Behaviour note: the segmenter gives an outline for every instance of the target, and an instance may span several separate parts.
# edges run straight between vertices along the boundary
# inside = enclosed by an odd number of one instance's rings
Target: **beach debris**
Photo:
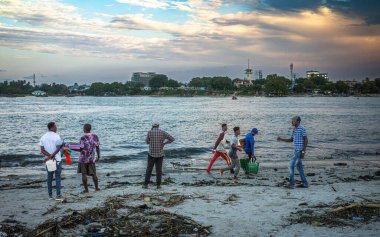
[[[166,177],[162,183],[163,185],[174,184],[175,182],[173,178],[169,177],[167,177],[167,179]]]
[[[148,196],[144,196],[143,200],[144,198],[144,202],[150,202],[151,200],[152,199]]]
[[[114,180],[116,181],[113,181],[105,187],[106,189],[113,188],[121,187],[126,185],[130,185],[131,183],[127,181],[121,182]]]
[[[193,183],[189,183],[185,182],[181,183],[181,185],[186,186],[193,186],[197,187],[208,186],[213,186],[211,185],[218,186],[258,186],[251,183],[233,182],[227,182],[228,180],[216,178],[211,179],[213,180],[197,180],[197,181]],[[259,185],[262,186],[268,186],[266,185]]]
[[[195,222],[189,218],[169,212],[163,209],[156,210],[150,207],[145,204],[136,206],[127,206],[128,200],[122,197],[109,198],[105,203],[104,207],[98,207],[74,214],[66,216],[59,222],[55,220],[49,220],[37,227],[35,236],[41,236],[47,234],[55,236],[64,236],[70,230],[84,231],[77,225],[85,225],[85,231],[93,236],[179,236],[180,234],[191,235],[196,229],[198,236],[206,236],[210,234],[210,226],[204,226]],[[83,235],[87,233],[79,232],[78,235]],[[117,213],[122,210],[121,214]]]
[[[144,201],[147,202],[152,202],[153,205],[158,206],[171,207],[176,206],[182,204],[185,200],[190,199],[200,198],[204,198],[204,196],[203,195],[199,196],[186,195],[170,194],[169,195],[165,194],[161,195],[162,194],[156,195],[154,195],[146,196],[142,194],[141,197],[143,197]]]
[[[226,200],[228,202],[236,201],[238,198],[239,197],[235,194],[231,194]]]
[[[47,210],[47,211],[42,214],[42,216],[49,214],[53,212],[54,212],[59,209],[57,204],[56,204],[52,206]]]
[[[187,163],[175,162],[174,163],[173,161],[169,163],[173,165],[173,168],[189,167],[191,166],[191,163]]]
[[[353,197],[357,197],[369,202],[370,202],[374,201],[370,199],[359,195],[352,195]]]
[[[51,218],[41,224],[33,230],[27,228],[17,221],[12,219],[3,221],[0,225],[0,232],[7,236],[22,236],[26,237],[33,236],[115,236],[206,236],[211,235],[210,226],[204,226],[194,221],[190,218],[172,213],[164,209],[157,209],[148,203],[141,203],[141,197],[150,197],[150,203],[157,202],[163,207],[169,207],[178,205],[188,199],[205,198],[201,195],[182,195],[175,193],[163,193],[159,194],[145,195],[127,194],[108,198],[102,206],[79,211],[68,208],[65,212],[66,214],[55,218]],[[57,204],[48,209],[53,212]],[[129,205],[133,201],[137,201],[135,205]]]
[[[339,162],[338,163],[334,163],[334,166],[347,166],[347,163]]]
[[[336,192],[338,191],[334,188],[335,187],[331,185],[331,187],[335,193]]]
[[[317,214],[311,213],[307,211],[311,209],[301,210],[293,214],[290,218],[290,223],[305,223],[309,224],[313,226],[326,226],[330,227],[343,226],[351,226],[356,223],[352,221],[356,221],[367,222],[373,220],[378,222],[380,215],[380,203],[343,203],[339,204],[336,204],[330,209],[327,204],[314,206],[314,208],[324,208],[322,211],[318,210]]]
[[[370,181],[374,179],[374,176],[368,175],[364,175],[362,176],[358,176],[358,179],[361,179],[366,181]]]
[[[311,176],[309,177],[315,176],[315,173],[307,173],[306,176]]]
[[[32,230],[20,224],[12,225],[2,223],[0,226],[0,235],[1,237],[10,236],[28,236],[32,231]]]
[[[92,222],[92,223],[87,224],[85,228],[86,228],[87,231],[91,233],[98,232],[102,229],[102,225],[101,224],[96,222]]]

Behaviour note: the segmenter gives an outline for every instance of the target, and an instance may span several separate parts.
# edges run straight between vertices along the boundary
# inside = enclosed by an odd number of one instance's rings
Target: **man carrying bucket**
[[[56,190],[57,194],[56,199],[58,201],[62,201],[61,190],[61,174],[62,166],[60,150],[62,145],[62,141],[60,137],[57,133],[57,128],[55,122],[49,122],[47,126],[49,130],[41,138],[39,144],[41,151],[46,157],[43,161],[46,163],[47,173],[47,181],[49,200],[53,200],[52,191],[52,186],[53,176],[55,173],[56,186]]]
[[[255,140],[254,136],[258,134],[258,130],[257,128],[253,128],[250,133],[247,134],[245,138],[244,145],[244,150],[247,155],[248,155],[249,159],[249,160],[256,161],[256,158],[254,154],[254,150]]]
[[[306,148],[308,143],[307,132],[304,126],[300,125],[302,119],[298,116],[292,117],[292,124],[294,127],[291,137],[292,138],[286,139],[279,137],[278,136],[277,141],[294,142],[294,146],[295,148],[293,156],[289,163],[289,174],[290,172],[289,185],[286,186],[286,188],[294,189],[295,185],[294,170],[296,166],[302,182],[302,184],[296,186],[303,188],[308,188],[308,183],[305,176],[301,159],[303,159],[305,154]]]

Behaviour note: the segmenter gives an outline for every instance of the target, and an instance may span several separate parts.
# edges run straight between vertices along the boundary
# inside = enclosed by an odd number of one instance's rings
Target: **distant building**
[[[244,79],[243,80],[238,78],[234,79],[233,82],[234,86],[236,86],[238,88],[242,86],[248,86],[252,85],[253,75],[253,71],[250,67],[249,60],[248,61],[248,65],[247,69],[245,69]],[[262,74],[260,69],[259,74],[260,76],[260,73],[262,78]],[[256,77],[256,72],[255,75]]]
[[[79,85],[78,83],[74,83],[74,85],[70,86],[68,86],[69,91],[72,92],[80,92],[90,89],[90,86],[86,85],[87,84]]]
[[[158,75],[160,75],[153,72],[146,72],[148,73],[140,72],[134,72],[131,79],[133,82],[142,83],[145,85],[143,86],[149,86],[149,81],[154,77]]]
[[[262,70],[255,70],[255,73],[254,80],[262,80],[263,78]]]
[[[238,79],[235,79],[232,81],[234,86],[238,88],[242,86],[248,86],[252,85],[252,81],[250,81],[243,79],[245,80],[240,79],[236,78]]]
[[[314,77],[321,77],[326,79],[329,80],[328,73],[321,73],[318,71],[310,70],[306,72],[306,75],[308,79],[310,79]]]
[[[47,93],[41,90],[36,90],[32,92],[32,95],[37,96],[46,96],[47,94]]]
[[[344,80],[346,81],[342,81],[347,85],[348,85],[350,89],[353,89],[354,88],[357,83],[358,85],[358,82],[354,80],[350,81],[351,80]]]

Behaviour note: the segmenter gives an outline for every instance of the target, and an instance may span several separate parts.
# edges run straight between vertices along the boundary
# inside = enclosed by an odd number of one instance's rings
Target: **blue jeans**
[[[294,154],[292,158],[289,163],[289,169],[290,177],[289,179],[290,185],[295,185],[295,181],[294,174],[295,167],[297,167],[301,180],[304,186],[308,186],[308,183],[305,176],[301,159],[301,151],[294,151]]]
[[[55,163],[57,164],[57,168],[55,171],[51,172],[48,172],[47,170],[47,177],[48,195],[51,196],[52,196],[52,190],[53,174],[55,173],[56,184],[57,196],[60,196],[61,194],[61,174],[62,166],[62,162],[63,161]]]

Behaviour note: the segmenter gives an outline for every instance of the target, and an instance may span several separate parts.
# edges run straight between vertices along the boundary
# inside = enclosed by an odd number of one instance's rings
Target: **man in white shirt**
[[[51,172],[47,171],[48,176],[47,180],[49,200],[53,199],[52,194],[52,186],[53,174],[55,173],[56,184],[57,194],[56,200],[59,201],[63,200],[61,194],[61,172],[62,166],[60,149],[62,145],[62,141],[60,137],[57,133],[57,128],[55,122],[50,122],[47,126],[49,131],[42,136],[39,143],[42,155],[43,154],[47,157],[42,161],[46,162],[51,159],[56,161],[56,165],[57,167],[55,171]]]
[[[238,159],[237,151],[242,151],[243,149],[240,144],[239,139],[240,131],[240,127],[235,127],[233,128],[234,132],[234,135],[231,140],[231,149],[229,153],[229,157],[231,158],[231,165],[230,165],[227,167],[219,170],[221,176],[223,175],[224,171],[230,170],[234,170],[234,180],[238,180],[238,176],[240,168],[239,157]]]

